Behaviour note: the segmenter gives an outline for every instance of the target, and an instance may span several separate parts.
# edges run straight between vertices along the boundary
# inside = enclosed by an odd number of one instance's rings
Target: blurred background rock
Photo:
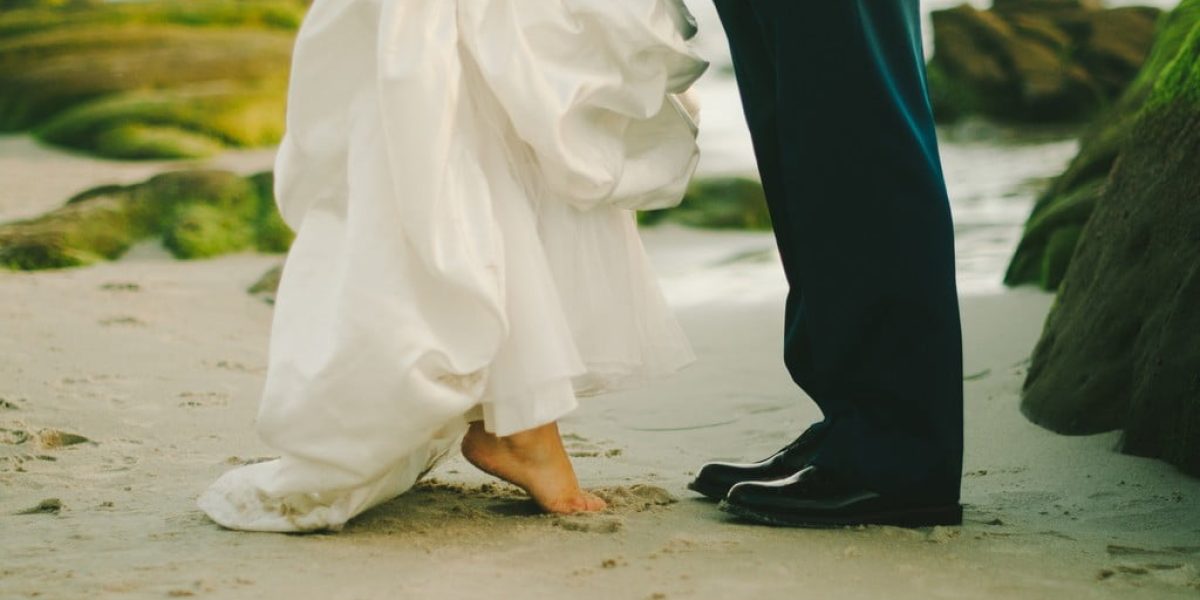
[[[293,34],[303,15],[305,3],[295,0],[205,0],[111,3],[83,0],[4,0],[0,20],[0,132],[28,131],[44,142],[106,157],[128,159],[205,157],[229,148],[276,144],[282,135],[285,92]]]
[[[1138,6],[1103,8],[1098,0],[996,0],[990,10],[979,10],[969,5],[931,12],[935,52],[929,65],[930,92],[938,119],[946,121],[972,114],[1019,122],[1082,121],[1114,101],[1134,77],[1145,60],[1154,37],[1159,8]]]

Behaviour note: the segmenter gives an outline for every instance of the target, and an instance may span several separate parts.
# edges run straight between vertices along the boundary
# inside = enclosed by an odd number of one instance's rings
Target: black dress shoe
[[[810,466],[790,476],[775,481],[742,483],[734,486],[720,505],[721,510],[750,521],[778,526],[825,528],[862,525],[890,525],[904,527],[922,527],[940,525],[959,525],[962,521],[962,508],[957,502],[933,503],[899,501],[874,492],[845,484],[827,470],[817,466]]]
[[[827,425],[823,422],[811,426],[795,440],[769,457],[760,461],[751,463],[712,462],[703,465],[692,482],[688,483],[688,488],[714,500],[722,500],[734,485],[749,481],[767,481],[786,477],[807,466],[825,436]]]

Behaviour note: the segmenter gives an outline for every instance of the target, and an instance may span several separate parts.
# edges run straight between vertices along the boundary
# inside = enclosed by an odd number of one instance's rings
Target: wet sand
[[[1023,291],[966,298],[967,389],[966,522],[962,527],[909,530],[876,527],[830,531],[778,530],[736,523],[684,489],[693,469],[708,458],[758,458],[786,442],[818,415],[792,386],[778,359],[781,298],[724,296],[714,292],[774,259],[744,249],[763,240],[752,234],[706,234],[670,229],[646,233],[671,298],[692,298],[677,306],[701,360],[685,372],[654,387],[589,400],[562,424],[585,486],[605,489],[615,509],[599,516],[560,518],[538,515],[520,493],[475,471],[458,457],[440,466],[420,488],[357,519],[342,533],[298,536],[223,531],[194,508],[194,498],[219,472],[270,455],[251,429],[263,372],[271,307],[243,291],[278,258],[248,255],[179,264],[146,252],[123,262],[64,272],[0,273],[0,352],[0,531],[0,598],[367,598],[424,597],[726,598],[730,597],[953,598],[1194,598],[1200,584],[1200,484],[1162,463],[1115,454],[1116,434],[1079,438],[1059,437],[1027,423],[1016,410],[1024,366],[1051,298]]]

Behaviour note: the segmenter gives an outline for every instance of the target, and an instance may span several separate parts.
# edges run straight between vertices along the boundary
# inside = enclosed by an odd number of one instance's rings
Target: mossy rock
[[[1051,239],[1055,238],[1055,229],[1079,230],[1086,224],[1092,213],[1095,198],[1130,143],[1132,130],[1146,112],[1179,99],[1200,94],[1194,82],[1189,83],[1188,68],[1177,67],[1187,54],[1183,49],[1195,46],[1188,39],[1200,22],[1200,0],[1184,0],[1177,8],[1160,19],[1154,45],[1143,67],[1120,98],[1088,127],[1081,139],[1080,151],[1063,174],[1056,178],[1036,202],[1020,242],[1005,276],[1005,283],[1011,286],[1031,284],[1053,291],[1061,280],[1062,241],[1070,236],[1059,236],[1058,256],[1052,259],[1047,256]],[[1051,271],[1041,267],[1047,265],[1056,265]]]
[[[943,122],[971,114],[1014,122],[1079,122],[1111,104],[1133,79],[1146,58],[1152,42],[1158,9],[1142,7],[1102,8],[1097,3],[1075,0],[1008,0],[995,2],[991,10],[981,11],[967,5],[932,12],[935,53],[928,67],[929,88],[936,117]]]
[[[285,222],[276,205],[273,192],[274,182],[273,172],[264,172],[252,176],[248,179],[256,188],[259,200],[257,213],[254,218],[254,227],[256,232],[255,245],[259,251],[269,253],[286,253],[295,239],[295,234]]]
[[[1070,434],[1088,434],[1123,429],[1122,450],[1137,455],[1162,458],[1195,475],[1200,475],[1200,345],[1195,342],[1200,327],[1200,103],[1185,98],[1143,115],[1125,152],[1096,203],[1095,213],[1079,233],[1079,240],[1042,337],[1034,353],[1021,407],[1030,420],[1055,431]],[[1191,51],[1200,60],[1199,35]],[[1069,229],[1059,229],[1055,235],[1068,235]]]
[[[131,159],[204,157],[227,148],[275,144],[282,134],[286,88],[294,30],[303,15],[304,3],[294,0],[161,0],[151,2],[54,6],[0,12],[0,131],[32,131],[42,141],[113,158]]]
[[[672,222],[691,227],[721,229],[770,230],[771,223],[762,186],[758,181],[740,177],[698,178],[690,186],[680,205],[671,209],[641,213],[639,219],[643,225],[652,225],[663,222]]]
[[[105,0],[0,0],[11,3],[11,9],[0,5],[4,12],[0,17],[0,38],[46,30],[95,25],[116,26],[120,25],[137,26],[152,24],[162,24],[217,28],[240,27],[294,31],[298,28],[309,3],[305,0],[147,0],[116,2]]]
[[[171,224],[164,234],[163,242],[165,247],[178,257],[193,258],[206,258],[248,249],[254,244],[255,234],[252,223],[219,207],[205,204],[194,204],[178,208]]]
[[[94,195],[86,202],[71,204],[40,218],[8,225],[0,225],[0,266],[11,269],[28,270],[74,267],[117,258],[136,242],[152,235],[153,227],[143,219],[139,212],[131,208],[129,194],[122,191]]]
[[[163,92],[137,92],[110,96],[66,110],[36,129],[36,134],[45,141],[74,148],[89,148],[104,156],[121,159],[196,158],[214,154],[227,148],[268,145],[279,140],[283,131],[284,95],[271,87],[255,88],[238,88],[217,84]]]
[[[13,10],[37,8],[90,7],[100,3],[104,0],[0,0],[0,10],[10,11]]]
[[[1200,0],[1185,0],[1170,20],[1161,44],[1174,51],[1159,59],[1154,76],[1143,78],[1143,100],[1115,163],[1096,196],[1090,216],[1082,227],[1067,225],[1051,228],[1047,258],[1057,252],[1055,238],[1061,235],[1074,249],[1043,335],[1034,352],[1023,395],[1022,410],[1035,423],[1064,434],[1089,434],[1122,429],[1121,449],[1126,453],[1163,459],[1194,475],[1200,476],[1200,345],[1195,342],[1200,326],[1200,12]],[[1050,204],[1042,218],[1063,207]],[[1077,243],[1067,239],[1077,233]]]
[[[181,171],[159,175],[143,183],[130,186],[107,186],[84,192],[69,200],[63,207],[37,218],[0,225],[0,266],[20,270],[33,270],[75,267],[118,258],[137,242],[157,238],[177,257],[182,259],[203,258],[245,250],[285,252],[293,237],[278,215],[271,192],[271,174],[265,173],[247,178],[223,171]]]
[[[1184,41],[1180,50],[1171,61],[1167,63],[1161,76],[1157,78],[1150,92],[1146,110],[1151,112],[1172,110],[1176,105],[1200,106],[1200,19],[1193,26]]]
[[[253,284],[247,290],[248,293],[256,296],[262,299],[269,304],[274,304],[282,278],[283,269],[283,265],[277,265],[266,272]]]
[[[1097,199],[1104,189],[1104,181],[1093,180],[1038,212],[1028,222],[1014,258],[1008,269],[1007,278],[1011,281],[1034,281],[1046,289],[1055,289],[1061,281],[1069,262],[1074,247],[1066,245],[1068,241],[1078,238],[1078,233],[1093,211]],[[1074,232],[1065,234],[1060,232]]]

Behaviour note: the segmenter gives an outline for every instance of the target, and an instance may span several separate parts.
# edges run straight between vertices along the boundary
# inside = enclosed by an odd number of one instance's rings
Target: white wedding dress
[[[502,436],[554,421],[576,408],[576,396],[611,390],[675,371],[693,357],[651,274],[637,233],[633,209],[664,208],[679,202],[696,164],[695,124],[678,97],[707,67],[686,44],[695,28],[680,0],[315,0],[297,37],[286,130],[276,163],[276,192],[281,213],[298,235],[287,260],[276,304],[267,380],[257,423],[258,434],[281,458],[230,470],[201,495],[197,503],[213,520],[229,528],[264,531],[338,529],[350,518],[409,489],[460,437],[470,419]]]

